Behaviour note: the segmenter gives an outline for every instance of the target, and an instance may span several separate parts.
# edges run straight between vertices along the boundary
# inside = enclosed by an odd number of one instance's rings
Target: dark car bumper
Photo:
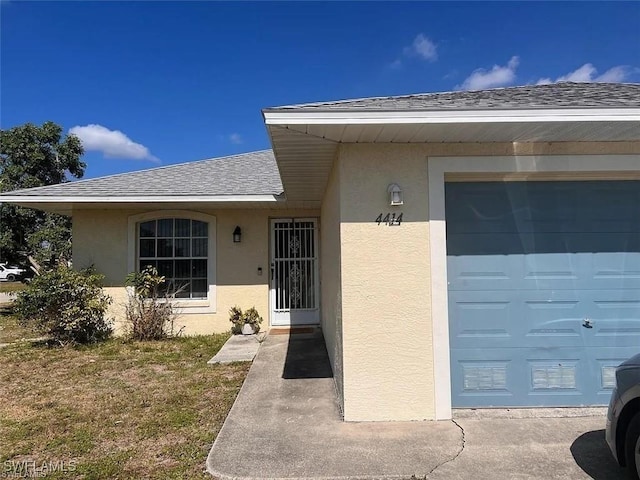
[[[613,389],[607,413],[605,436],[609,448],[617,462],[620,463],[617,453],[616,436],[616,432],[619,416],[622,410],[622,404],[617,389]]]

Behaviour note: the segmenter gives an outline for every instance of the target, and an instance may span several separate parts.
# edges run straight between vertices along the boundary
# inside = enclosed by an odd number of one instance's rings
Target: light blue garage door
[[[640,352],[640,181],[577,181],[573,182],[487,182],[446,184],[446,207],[452,390],[454,407],[515,406],[607,405],[614,380],[614,367],[630,356]]]

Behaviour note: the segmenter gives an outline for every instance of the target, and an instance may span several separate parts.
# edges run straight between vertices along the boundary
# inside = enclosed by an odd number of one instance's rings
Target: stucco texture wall
[[[440,144],[342,144],[334,166],[339,180],[341,276],[344,417],[346,421],[418,420],[450,417],[449,391],[444,395],[436,390],[448,383],[448,351],[439,353],[441,362],[437,360],[434,350],[434,314],[432,310],[431,247],[430,236],[428,168],[429,157],[468,157],[468,164],[478,166],[492,156],[511,157],[515,164],[531,155],[581,155],[638,153],[638,142],[567,142],[561,143]],[[396,183],[403,189],[404,205],[397,207],[388,206],[387,187],[391,183]],[[403,225],[392,227],[378,226],[375,220],[378,214],[403,213]],[[436,397],[441,404],[439,417],[436,411]],[[440,315],[438,321],[448,322],[446,315]],[[455,180],[465,180],[466,176],[457,174]],[[618,172],[612,172],[610,178],[619,178]],[[582,167],[577,164],[570,172]],[[622,177],[630,178],[626,171]]]
[[[321,212],[320,244],[321,248],[320,262],[321,268],[321,324],[329,357],[332,367],[340,404],[342,405],[343,397],[342,329],[341,273],[340,217],[340,187],[339,164],[336,162],[329,178],[322,205]]]
[[[430,305],[427,159],[421,148],[380,145],[345,145],[340,148],[338,161],[340,174],[342,303],[344,364],[344,416],[347,421],[421,420],[434,418],[432,331]],[[392,183],[398,184],[403,192],[404,206],[389,206],[387,187]],[[393,212],[404,215],[400,226],[377,225],[376,218]]]
[[[181,308],[181,314],[176,324],[177,329],[183,327],[185,335],[218,333],[229,330],[228,311],[232,306],[237,305],[244,309],[254,306],[265,320],[262,328],[269,328],[269,285],[270,267],[269,242],[270,218],[291,217],[318,217],[320,212],[316,210],[221,209],[197,211],[216,217],[216,303],[214,313],[189,313],[189,307]],[[93,264],[105,277],[106,290],[114,299],[109,314],[116,319],[117,332],[122,332],[125,297],[124,279],[129,271],[127,257],[129,248],[135,248],[128,245],[128,220],[131,215],[143,213],[149,210],[87,210],[73,211],[73,255],[74,267],[82,268]],[[232,233],[237,224],[242,228],[242,243],[232,243]],[[262,275],[258,275],[258,268],[262,268]]]

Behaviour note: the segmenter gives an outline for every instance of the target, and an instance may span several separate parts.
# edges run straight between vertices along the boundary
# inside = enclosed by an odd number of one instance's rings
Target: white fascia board
[[[264,112],[265,124],[270,125],[297,125],[312,124],[335,125],[392,124],[424,124],[471,123],[511,123],[534,122],[584,122],[607,121],[619,122],[640,121],[640,108],[575,108],[573,109],[541,109],[519,110],[471,110],[449,111],[327,111],[312,112],[306,111],[298,112],[292,111],[270,112]]]
[[[237,195],[215,196],[128,196],[47,196],[7,195],[0,197],[0,201],[10,203],[37,203],[41,204],[52,203],[214,203],[237,202],[276,202],[280,201],[275,195]]]

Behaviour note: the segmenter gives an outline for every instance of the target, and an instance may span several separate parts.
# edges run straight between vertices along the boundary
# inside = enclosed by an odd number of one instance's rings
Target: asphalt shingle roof
[[[230,195],[280,195],[283,189],[275,158],[271,150],[266,150],[237,155],[204,160],[91,179],[77,181],[56,185],[19,190],[0,195],[0,202],[3,195],[20,196],[57,196],[90,197],[113,196],[120,197],[143,196],[207,196]]]
[[[606,107],[613,108],[640,107],[640,84],[600,83],[584,83],[564,82],[555,84],[522,86],[475,91],[462,91],[367,98],[291,105],[269,108],[264,111],[411,111],[511,109]]]
[[[112,197],[159,196],[281,195],[284,191],[275,158],[271,149],[250,153],[210,159],[122,174],[43,187],[0,193],[0,202],[3,196],[25,196]],[[561,108],[640,108],[640,84],[598,83],[564,83],[513,87],[476,91],[462,91],[357,99],[303,104],[269,108],[263,112],[290,111],[295,112],[332,111],[440,111],[463,110]]]

